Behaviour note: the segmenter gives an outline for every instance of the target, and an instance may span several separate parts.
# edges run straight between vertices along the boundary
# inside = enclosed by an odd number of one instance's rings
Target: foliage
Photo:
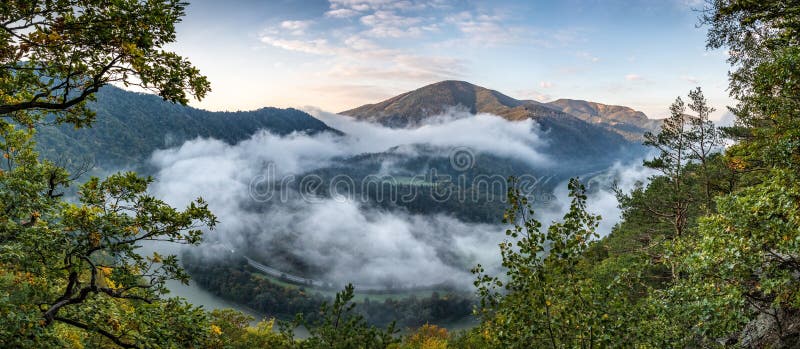
[[[600,217],[587,212],[585,187],[576,178],[569,182],[571,205],[562,222],[553,222],[545,233],[541,231],[542,224],[533,218],[534,213],[525,197],[513,185],[508,194],[511,205],[505,216],[505,221],[514,225],[505,234],[513,240],[503,242],[500,246],[503,265],[507,269],[505,280],[484,274],[481,265],[473,271],[479,274],[475,283],[481,298],[479,313],[482,318],[481,328],[490,343],[495,346],[524,348],[531,347],[565,347],[606,346],[613,344],[622,337],[624,313],[616,314],[623,298],[615,295],[614,281],[608,285],[602,285],[589,273],[591,269],[584,256],[597,238],[596,230]]]
[[[77,127],[89,125],[95,116],[85,105],[102,86],[111,82],[138,86],[155,92],[166,100],[184,104],[188,102],[187,91],[200,99],[210,90],[209,82],[185,59],[162,48],[175,40],[175,25],[184,14],[186,4],[177,0],[157,0],[151,1],[125,0],[112,3],[98,0],[60,0],[52,1],[12,0],[0,3],[0,114],[24,125],[32,126],[49,114],[54,114],[56,122],[67,122]]]
[[[174,40],[174,25],[183,14],[185,4],[177,1],[22,1],[6,1],[0,4],[0,122],[0,147],[3,157],[0,172],[0,281],[3,287],[0,346],[9,347],[90,346],[94,347],[199,346],[207,334],[204,311],[177,299],[163,299],[165,280],[176,279],[186,282],[188,276],[178,265],[176,256],[141,256],[137,250],[143,242],[162,241],[191,244],[200,242],[202,228],[212,228],[217,221],[200,198],[180,211],[147,194],[147,185],[153,180],[130,173],[117,174],[103,180],[93,178],[79,188],[76,201],[63,200],[63,190],[74,180],[66,170],[49,161],[39,159],[32,139],[37,125],[47,120],[79,127],[90,125],[95,115],[85,107],[100,87],[110,82],[137,85],[154,91],[167,100],[186,104],[187,92],[201,98],[209,89],[208,82],[185,59],[161,48]]]
[[[446,329],[439,327],[435,325],[425,324],[413,332],[407,335],[401,343],[392,348],[403,349],[443,349],[448,348],[448,344],[450,337],[450,335]]]
[[[169,319],[181,319],[183,313],[190,323],[197,309],[175,301],[160,302],[158,298],[165,293],[164,282],[169,279],[188,280],[188,276],[179,266],[176,256],[162,256],[156,253],[148,257],[140,256],[136,249],[142,242],[161,241],[195,244],[200,241],[202,227],[213,227],[216,221],[201,198],[180,212],[146,193],[150,180],[131,173],[116,174],[104,180],[93,178],[79,189],[78,203],[62,201],[60,190],[70,181],[67,172],[49,162],[40,162],[32,148],[31,131],[19,131],[5,122],[1,135],[4,158],[0,179],[0,252],[0,266],[5,280],[14,284],[11,298],[3,298],[4,307],[20,306],[27,311],[9,313],[1,327],[9,334],[2,340],[8,345],[48,342],[54,323],[70,325],[122,346],[151,341],[164,343],[182,338],[176,331],[182,328],[192,333],[194,326],[163,321],[164,314],[173,314]]]
[[[702,218],[700,224],[697,246],[688,251],[685,261],[685,269],[692,286],[703,292],[701,297],[710,302],[717,301],[720,307],[711,311],[718,314],[713,321],[706,321],[711,326],[719,326],[728,330],[734,328],[731,323],[741,322],[742,315],[750,315],[750,309],[771,314],[780,309],[800,309],[800,256],[800,193],[796,173],[783,169],[772,169],[769,178],[763,182],[718,199],[719,213]]]
[[[253,320],[253,318],[237,311],[229,309],[223,310],[214,310],[210,312],[210,324],[209,326],[211,333],[209,341],[202,347],[212,349],[238,349],[261,348],[289,348],[291,345],[290,340],[280,333],[274,331],[275,320],[264,320],[260,321],[254,326],[249,325]]]
[[[321,317],[315,321],[306,321],[302,315],[298,315],[294,322],[285,326],[282,331],[286,337],[293,338],[292,329],[302,325],[309,330],[309,338],[295,344],[297,348],[323,348],[340,349],[361,348],[365,349],[378,348],[387,348],[398,341],[395,337],[396,332],[394,323],[390,324],[385,330],[369,325],[362,316],[354,312],[356,304],[351,302],[354,296],[354,288],[350,283],[344,290],[336,294],[333,304],[324,303],[320,309]]]

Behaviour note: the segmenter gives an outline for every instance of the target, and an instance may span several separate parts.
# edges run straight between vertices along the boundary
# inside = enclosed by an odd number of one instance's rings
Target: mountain
[[[489,113],[498,115],[511,120],[521,120],[531,115],[539,116],[560,114],[558,111],[533,101],[523,101],[514,99],[499,92],[465,82],[449,80],[428,85],[413,91],[407,92],[378,103],[366,105],[339,113],[360,119],[377,122],[390,127],[406,127],[418,125],[430,116],[441,114],[452,107],[457,106],[465,108],[472,113]]]
[[[97,93],[96,101],[89,106],[98,114],[92,127],[77,130],[69,125],[46,126],[39,129],[36,136],[37,146],[43,155],[51,159],[80,161],[89,160],[99,167],[114,170],[122,168],[140,169],[154,150],[181,145],[184,141],[200,137],[209,137],[222,140],[232,144],[248,138],[259,130],[265,130],[282,135],[298,132],[313,134],[325,131],[339,133],[321,121],[304,112],[294,109],[263,108],[253,111],[213,112],[166,102],[158,96],[127,91],[108,85]]]
[[[661,121],[656,119],[649,119],[644,113],[625,106],[609,105],[599,103],[580,100],[564,99],[559,99],[555,101],[546,103],[546,105],[575,116],[587,122],[601,125],[622,135],[629,140],[642,141],[644,132],[656,132],[661,125]]]
[[[472,113],[490,113],[512,120],[521,120],[527,118],[541,119],[546,123],[548,118],[562,118],[561,123],[575,122],[555,111],[564,113],[589,123],[601,126],[630,140],[641,141],[644,133],[648,131],[655,131],[660,125],[660,120],[650,119],[643,113],[627,107],[580,100],[562,99],[546,103],[529,100],[518,100],[493,90],[461,81],[448,80],[436,83],[391,98],[375,104],[369,104],[339,113],[361,119],[380,123],[392,127],[412,127],[420,124],[429,116],[440,114],[455,106],[464,107]]]
[[[640,148],[641,142],[634,137],[626,137],[627,128],[619,131],[609,123],[587,122],[585,117],[579,117],[563,111],[558,105],[550,105],[528,100],[518,100],[496,91],[461,81],[450,80],[436,83],[399,95],[378,103],[366,105],[339,113],[360,119],[379,123],[392,127],[412,127],[420,125],[428,118],[442,113],[453,107],[464,108],[472,113],[490,113],[514,121],[531,118],[537,122],[550,140],[548,152],[557,158],[575,162],[596,161],[605,163],[612,159],[619,159],[621,155],[634,148]]]

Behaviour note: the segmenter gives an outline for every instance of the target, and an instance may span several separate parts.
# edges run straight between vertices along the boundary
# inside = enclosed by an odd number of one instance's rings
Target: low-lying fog
[[[202,254],[206,246],[223,244],[238,251],[258,249],[278,241],[295,256],[302,256],[309,264],[327,267],[322,279],[368,285],[391,283],[405,286],[438,284],[448,282],[467,287],[473,278],[468,269],[478,263],[495,269],[499,263],[498,243],[505,238],[503,226],[486,223],[465,222],[446,214],[411,214],[401,209],[376,208],[372,204],[345,196],[323,197],[268,195],[269,209],[251,209],[266,197],[253,195],[251,184],[269,174],[278,180],[335,164],[340,159],[364,153],[382,152],[397,145],[428,145],[440,148],[462,148],[478,154],[490,154],[526,162],[539,168],[558,166],[559,161],[541,151],[549,140],[532,119],[514,123],[489,114],[472,115],[454,110],[416,129],[393,129],[311,109],[311,114],[344,133],[344,137],[328,133],[314,135],[292,134],[284,137],[262,132],[233,146],[213,139],[195,139],[175,148],[155,152],[151,160],[157,171],[153,194],[180,208],[198,196],[203,196],[220,221],[216,229],[206,233],[204,245],[193,249]],[[600,234],[607,234],[619,218],[619,209],[610,185],[615,181],[620,189],[629,190],[638,181],[645,181],[650,174],[637,162],[613,165],[608,172],[583,179],[594,183],[588,206],[593,212],[603,215]],[[561,215],[567,204],[566,183],[561,183],[555,193],[555,201],[538,212],[545,224]],[[261,256],[262,263],[270,265],[269,256]],[[206,258],[214,258],[214,253],[206,253]]]

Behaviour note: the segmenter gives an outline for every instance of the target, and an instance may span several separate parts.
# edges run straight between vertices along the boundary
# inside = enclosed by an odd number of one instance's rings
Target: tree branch
[[[94,328],[86,324],[71,319],[60,317],[55,317],[54,320],[62,322],[91,332],[95,332],[107,338],[119,346],[125,348],[139,348],[135,344],[125,343],[120,337],[116,336],[109,332],[99,328]]]

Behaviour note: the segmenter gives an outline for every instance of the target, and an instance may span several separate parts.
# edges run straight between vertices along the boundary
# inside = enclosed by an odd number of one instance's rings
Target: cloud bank
[[[253,202],[250,183],[270,166],[278,176],[295,175],[334,164],[341,159],[360,154],[382,152],[392,147],[419,144],[441,147],[466,147],[477,153],[485,153],[527,162],[533,166],[546,167],[554,161],[540,150],[548,143],[533,120],[514,123],[489,114],[470,115],[464,112],[452,111],[414,129],[394,129],[312,109],[313,115],[344,132],[345,136],[324,133],[312,136],[301,134],[279,136],[263,131],[235,145],[212,139],[194,139],[178,147],[155,152],[150,161],[158,169],[152,193],[173,205],[183,206],[198,195],[203,197],[220,220],[216,230],[206,233],[206,243],[230,246],[243,253],[254,254],[264,263],[279,268],[284,266],[272,264],[271,256],[282,253],[281,261],[296,259],[307,265],[316,278],[342,283],[409,287],[447,283],[466,287],[471,283],[470,267],[480,263],[496,271],[499,264],[498,243],[504,239],[504,226],[464,222],[445,214],[411,214],[403,210],[389,210],[341,197],[323,197],[307,200],[296,195],[265,205]],[[619,165],[601,179],[607,187],[591,195],[590,208],[597,210],[606,218],[601,228],[605,234],[615,222],[616,202],[608,187],[612,178],[623,177],[622,187],[633,186],[631,181],[644,175],[640,170]],[[566,206],[566,189],[555,193],[561,202],[540,214],[546,222],[559,216]]]

